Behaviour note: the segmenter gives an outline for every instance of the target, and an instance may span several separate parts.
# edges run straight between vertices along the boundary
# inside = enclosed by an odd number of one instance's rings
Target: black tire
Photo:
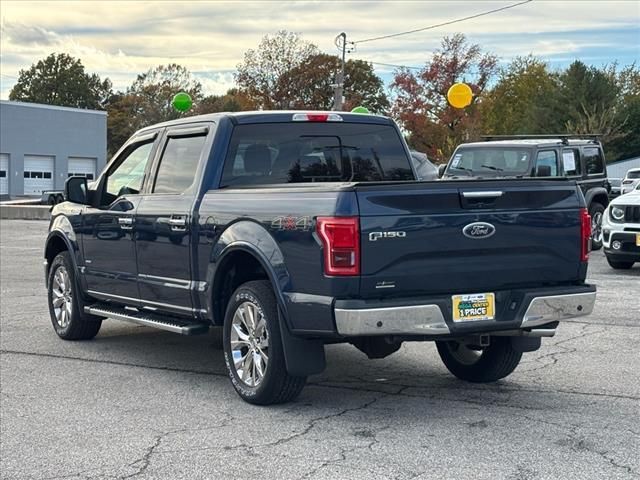
[[[605,209],[603,205],[597,202],[593,202],[589,207],[589,213],[592,219],[592,239],[591,250],[599,250],[603,247],[602,232],[602,220]],[[597,225],[594,226],[597,218]]]
[[[607,261],[612,268],[615,269],[626,270],[631,269],[634,263],[633,261],[624,261],[614,260],[607,256]]]
[[[57,195],[56,198],[56,204],[61,203],[62,203],[66,200],[64,200],[64,196],[62,195]]]
[[[49,196],[47,200],[47,204],[51,206],[54,206],[56,203],[56,197],[54,196]]]
[[[458,353],[460,348],[466,348],[465,344],[455,341],[444,341],[436,342],[438,352],[447,369],[456,377],[470,382],[479,383],[495,382],[511,374],[517,367],[523,354],[513,349],[509,337],[491,337],[491,342],[489,346],[483,347],[481,351],[476,349],[477,358],[463,362],[459,358],[463,352]],[[470,348],[465,350],[472,351]]]
[[[51,265],[48,278],[48,303],[52,324],[57,335],[64,340],[86,340],[94,338],[100,330],[102,318],[84,313],[84,303],[80,295],[76,280],[74,271],[69,252],[63,251],[56,256]],[[65,307],[68,300],[69,308],[65,314],[67,321],[59,321],[55,310],[59,307],[54,306],[54,297],[58,296],[60,289],[56,288],[57,283],[56,276],[59,271],[62,276],[63,272],[68,276],[69,284],[67,289],[69,293],[64,303]]]
[[[277,304],[270,282],[263,280],[247,282],[236,289],[229,301],[226,311],[223,332],[224,357],[229,376],[236,391],[242,399],[249,403],[260,405],[267,405],[283,403],[293,400],[301,393],[306,381],[306,377],[298,377],[289,375],[286,368],[281,336]],[[248,340],[237,341],[245,346],[237,346],[235,351],[239,361],[243,358],[248,358],[252,348],[257,352],[263,352],[259,347],[259,340],[256,344],[256,338],[268,339],[267,355],[268,359],[263,377],[253,385],[251,379],[243,380],[235,367],[234,354],[232,347],[232,330],[238,331],[233,324],[236,313],[242,305],[242,311],[246,313],[247,303],[256,307],[258,316],[266,325],[260,330],[264,333],[266,327],[266,337],[257,334],[259,329],[257,325]],[[251,365],[255,364],[256,354],[260,364],[259,354],[255,353]],[[249,364],[244,361],[242,367]]]

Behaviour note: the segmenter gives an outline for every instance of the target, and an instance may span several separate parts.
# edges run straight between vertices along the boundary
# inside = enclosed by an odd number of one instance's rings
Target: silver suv
[[[623,195],[627,193],[632,192],[634,188],[640,185],[640,168],[633,168],[627,171],[625,178],[621,181],[621,194]]]

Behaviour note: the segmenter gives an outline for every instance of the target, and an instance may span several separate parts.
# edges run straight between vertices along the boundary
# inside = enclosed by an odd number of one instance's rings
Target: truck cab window
[[[117,197],[128,194],[139,194],[143,183],[146,166],[148,162],[153,145],[153,142],[143,144],[139,145],[129,152],[126,156],[113,171],[108,174],[105,192],[102,204],[111,204]]]
[[[182,193],[190,187],[194,181],[197,168],[206,137],[205,135],[197,135],[199,136],[179,137],[170,137],[167,142],[163,153],[157,173],[153,190],[153,193]]]

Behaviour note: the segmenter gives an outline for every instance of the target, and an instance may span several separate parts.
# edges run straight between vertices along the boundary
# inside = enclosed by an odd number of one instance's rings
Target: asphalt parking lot
[[[369,360],[352,346],[327,346],[328,369],[320,376],[312,377],[297,402],[277,407],[254,407],[239,400],[225,375],[219,331],[190,338],[109,320],[93,342],[64,342],[55,336],[47,312],[41,262],[46,221],[2,221],[0,245],[1,278],[0,365],[0,477],[8,479],[142,478],[405,479],[605,479],[640,478],[640,264],[625,272],[611,270],[600,252],[593,253],[588,277],[600,288],[593,316],[563,323],[556,337],[544,340],[542,350],[527,354],[513,375],[494,385],[468,385],[447,373],[431,343],[405,344],[397,354],[382,360]]]

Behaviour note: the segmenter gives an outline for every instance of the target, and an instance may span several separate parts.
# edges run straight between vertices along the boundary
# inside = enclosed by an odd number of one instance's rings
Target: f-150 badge
[[[369,241],[377,241],[381,239],[390,238],[406,238],[406,231],[377,231],[369,233]]]

